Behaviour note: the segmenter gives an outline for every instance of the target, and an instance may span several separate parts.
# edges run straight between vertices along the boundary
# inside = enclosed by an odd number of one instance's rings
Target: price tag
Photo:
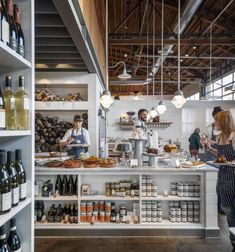
[[[136,159],[131,159],[130,162],[130,167],[138,167],[138,160]]]

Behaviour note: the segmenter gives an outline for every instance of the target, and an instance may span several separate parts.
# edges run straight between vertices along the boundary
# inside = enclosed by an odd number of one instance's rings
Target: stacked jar
[[[118,182],[106,182],[105,185],[105,193],[107,197],[138,197],[139,195],[139,185],[137,179],[132,179],[131,181],[127,180],[123,180]]]
[[[171,222],[181,222],[185,223],[186,222],[195,223],[199,223],[200,221],[200,202],[198,201],[191,202],[191,201],[186,202],[184,201],[181,202],[177,201],[170,201],[169,204],[169,218]]]
[[[185,197],[200,197],[200,184],[197,182],[172,182],[171,185],[171,194],[172,196]]]
[[[147,223],[145,222],[151,223],[162,222],[162,210],[161,201],[143,201],[141,206],[142,214],[141,219],[142,223]]]
[[[142,176],[141,188],[142,192],[142,197],[157,197],[157,185],[156,183],[152,181],[152,177],[150,176]]]

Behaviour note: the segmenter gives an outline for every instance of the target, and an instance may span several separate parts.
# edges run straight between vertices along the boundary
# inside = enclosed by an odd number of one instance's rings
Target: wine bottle
[[[68,194],[68,185],[67,176],[65,175],[63,176],[62,187],[62,195],[65,196]]]
[[[4,99],[1,87],[0,85],[0,130],[3,129],[5,129],[6,125],[6,119],[5,121],[6,115],[4,103]]]
[[[10,220],[10,232],[7,242],[9,246],[10,250],[10,251],[15,252],[21,252],[21,243],[18,235],[16,229],[16,219],[14,218]]]
[[[17,39],[17,29],[14,18],[13,17],[13,5],[12,0],[5,0],[5,3],[9,19],[9,46],[15,51],[17,51],[17,44],[18,46]]]
[[[6,76],[6,86],[4,92],[3,90],[3,95],[5,107],[6,115],[6,129],[10,130],[14,130],[15,128],[15,117],[16,113],[15,100],[14,93],[13,93],[11,88],[12,86],[11,80],[11,76]]]
[[[78,177],[77,175],[75,180],[74,187],[74,195],[78,195]]]
[[[29,112],[29,98],[27,93],[24,88],[24,76],[19,76],[19,88],[15,94],[16,106],[16,129],[19,130],[27,130],[29,127],[29,116],[28,118]]]
[[[11,252],[11,251],[7,243],[6,237],[6,233],[5,226],[1,226],[3,227],[0,227],[0,252]]]
[[[15,154],[11,151],[7,151],[7,163],[6,167],[9,175],[10,177],[11,188],[12,194],[12,206],[14,206],[18,205],[19,201],[19,182],[18,175],[16,170],[14,161],[13,160],[13,154]]]
[[[57,177],[55,185],[55,194],[58,195],[62,195],[62,182],[60,176],[61,175],[57,175]]]
[[[5,156],[5,152],[0,152],[0,214],[2,214],[10,211],[12,204],[11,186],[10,182],[10,178],[7,172],[6,167]]]
[[[16,149],[15,152],[15,166],[18,174],[19,182],[19,197],[20,201],[21,201],[25,200],[27,195],[26,178],[26,173],[22,162],[21,151],[20,149]]]
[[[20,24],[20,12],[19,8],[17,4],[14,4],[14,17],[17,29],[18,39],[18,47],[17,51],[21,56],[25,57],[25,41],[23,32],[22,28]]]
[[[0,11],[1,15],[0,24],[0,37],[2,42],[7,45],[9,44],[9,18],[6,10],[4,1],[2,0],[0,0]]]
[[[71,175],[69,175],[68,190],[68,194],[67,192],[68,196],[72,196],[74,193],[74,183],[73,176]]]

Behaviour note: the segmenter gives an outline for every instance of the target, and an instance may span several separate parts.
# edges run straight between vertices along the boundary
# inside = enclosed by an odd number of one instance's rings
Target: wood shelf
[[[4,66],[5,67],[12,68],[16,69],[29,68],[31,67],[31,63],[13,50],[8,46],[6,45],[1,41],[0,42],[0,56],[1,54],[0,61],[0,67]]]
[[[14,130],[11,131],[7,130],[3,130],[1,131],[0,132],[0,137],[6,137],[21,136],[29,136],[31,135],[31,131],[29,130],[23,131],[25,130],[20,131]]]
[[[21,202],[19,202],[19,204],[15,207],[12,208],[8,213],[1,215],[0,220],[0,226],[4,225],[7,222],[17,214],[31,203],[31,198],[27,198],[27,199]]]
[[[63,111],[72,110],[79,111],[77,110],[85,111],[89,109],[89,105],[88,101],[71,101],[73,102],[65,101],[52,101],[44,102],[36,101],[35,104],[35,109],[41,111]]]

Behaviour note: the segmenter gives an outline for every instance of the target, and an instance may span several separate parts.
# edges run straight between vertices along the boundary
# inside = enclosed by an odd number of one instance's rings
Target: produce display
[[[35,101],[45,101],[43,102],[50,101],[83,101],[83,98],[81,98],[80,93],[76,93],[74,94],[70,93],[65,97],[60,96],[55,94],[51,91],[48,89],[44,89],[46,90],[36,90],[35,95]]]
[[[59,121],[58,117],[57,116],[53,117],[45,117],[41,114],[40,113],[36,113],[35,118],[35,151],[36,153],[43,152],[55,152],[60,151],[59,144],[60,140],[61,140],[68,129],[73,127],[72,123],[67,121]],[[87,129],[88,127],[88,117],[86,113],[85,113],[81,115],[83,119],[83,125],[82,126]]]

